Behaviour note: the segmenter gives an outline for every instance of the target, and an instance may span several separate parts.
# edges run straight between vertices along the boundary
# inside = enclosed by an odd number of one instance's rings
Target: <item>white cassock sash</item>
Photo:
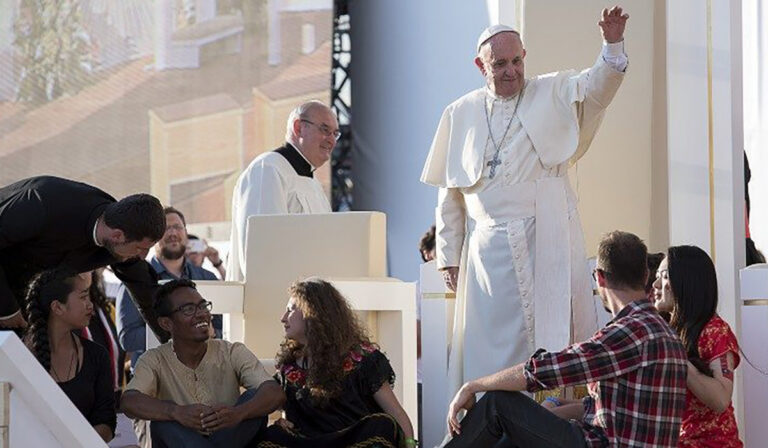
[[[466,197],[467,213],[479,223],[498,224],[534,217],[536,224],[536,235],[534,267],[534,315],[535,345],[555,351],[570,344],[571,314],[571,245],[568,218],[568,212],[571,207],[575,207],[575,197],[568,198],[569,187],[567,177],[550,177],[505,187],[505,195],[496,194],[488,195],[479,200],[472,196]]]

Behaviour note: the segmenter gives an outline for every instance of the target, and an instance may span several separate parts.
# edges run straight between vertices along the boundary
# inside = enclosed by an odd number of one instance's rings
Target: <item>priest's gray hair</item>
[[[310,100],[303,103],[291,111],[286,124],[286,141],[294,143],[295,134],[294,132],[293,125],[296,120],[305,119],[310,110],[316,107],[321,107],[331,111],[335,117],[336,113],[323,102],[318,100]]]

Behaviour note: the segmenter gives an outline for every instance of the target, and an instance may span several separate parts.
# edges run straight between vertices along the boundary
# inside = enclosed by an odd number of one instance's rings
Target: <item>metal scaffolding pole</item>
[[[337,113],[341,134],[333,153],[331,164],[332,188],[332,206],[334,211],[347,211],[352,209],[353,199],[353,183],[351,177],[351,155],[353,148],[353,143],[350,125],[351,119],[351,93],[350,74],[351,50],[350,19],[348,9],[348,0],[334,0],[333,32],[332,41],[331,108]]]

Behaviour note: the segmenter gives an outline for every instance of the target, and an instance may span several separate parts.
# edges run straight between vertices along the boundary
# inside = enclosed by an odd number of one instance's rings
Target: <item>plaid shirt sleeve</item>
[[[584,408],[584,414],[582,418],[583,421],[590,421],[594,420],[596,413],[596,407],[594,397],[587,395],[582,400],[583,410]]]
[[[528,392],[583,384],[620,376],[644,366],[647,364],[644,354],[644,338],[626,326],[613,324],[604,328],[587,341],[572,345],[559,352],[550,352],[540,349],[525,363],[524,371]]]

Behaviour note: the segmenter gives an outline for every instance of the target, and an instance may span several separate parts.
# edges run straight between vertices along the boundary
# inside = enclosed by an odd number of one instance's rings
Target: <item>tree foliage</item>
[[[74,94],[88,84],[92,68],[91,39],[83,24],[79,0],[21,0],[19,12],[14,24],[15,39],[14,43],[19,57],[20,76],[17,100],[38,103],[48,102],[64,95]]]

